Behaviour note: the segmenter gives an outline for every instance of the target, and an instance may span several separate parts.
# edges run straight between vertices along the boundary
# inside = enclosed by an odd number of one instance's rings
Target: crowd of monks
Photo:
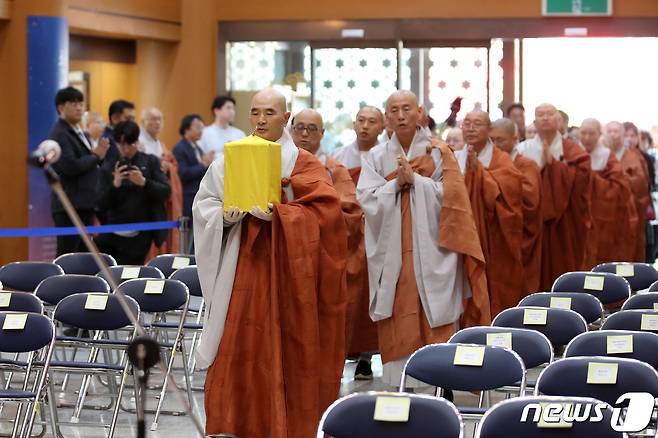
[[[381,353],[385,383],[397,387],[405,361],[418,347],[444,341],[463,326],[489,325],[493,317],[531,292],[550,290],[553,281],[564,272],[590,269],[598,263],[615,260],[644,261],[644,228],[649,205],[648,174],[642,153],[623,144],[621,124],[607,124],[608,143],[603,145],[601,124],[592,118],[582,122],[579,144],[562,136],[558,129],[559,112],[549,103],[535,109],[535,136],[519,143],[518,126],[510,119],[491,120],[485,111],[468,112],[460,125],[465,146],[457,151],[437,139],[427,127],[428,119],[413,92],[397,90],[388,98],[384,112],[370,105],[360,109],[353,124],[357,140],[329,155],[320,146],[324,129],[321,113],[306,108],[291,119],[283,96],[270,88],[255,94],[249,112],[254,135],[281,144],[282,201],[267,211],[256,208],[247,213],[223,206],[223,159],[216,161],[205,175],[193,206],[197,265],[207,307],[204,331],[197,354],[200,367],[209,367],[204,394],[208,434],[230,433],[242,437],[292,438],[313,436],[322,411],[337,398],[346,355],[377,350]]]

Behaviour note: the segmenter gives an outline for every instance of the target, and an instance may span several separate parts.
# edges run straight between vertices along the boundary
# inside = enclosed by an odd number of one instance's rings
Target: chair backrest
[[[177,270],[181,268],[193,265],[196,265],[195,257],[194,255],[178,254],[163,254],[155,257],[148,262],[146,266],[154,266],[161,270],[167,279]]]
[[[590,324],[603,319],[604,315],[604,310],[601,301],[593,295],[574,292],[539,292],[527,296],[522,299],[517,307],[525,307],[529,306],[544,307],[564,308],[572,310],[580,314],[588,324]]]
[[[612,273],[604,272],[569,272],[562,275],[556,279],[552,287],[552,292],[573,292],[588,293],[597,297],[604,305],[613,304],[625,301],[631,295],[631,288],[627,281],[622,277]]]
[[[38,285],[35,291],[35,295],[46,304],[55,305],[65,297],[77,293],[89,292],[110,293],[110,288],[107,282],[102,278],[98,276],[74,274],[63,274],[65,275],[50,277],[45,279]]]
[[[184,283],[188,288],[190,295],[199,297],[203,296],[202,294],[200,282],[196,265],[190,266],[179,269],[170,276],[171,279],[175,279],[180,281]]]
[[[8,312],[0,312],[0,352],[11,353],[19,353],[36,351],[53,343],[55,333],[52,321],[46,316],[34,313]],[[24,318],[24,325],[20,329],[20,322],[17,326],[12,322]],[[9,319],[14,321],[5,321]]]
[[[513,349],[520,356],[524,363],[526,370],[548,363],[552,362],[553,358],[553,349],[548,337],[537,331],[524,329],[484,326],[480,327],[470,327],[459,331],[450,338],[449,343],[460,343],[484,345],[495,345]]]
[[[42,280],[49,277],[64,274],[63,270],[57,265],[53,263],[41,262],[14,262],[0,267],[0,279],[5,289],[17,290],[27,292],[33,292]]]
[[[133,279],[123,282],[119,287],[123,293],[133,298],[139,305],[141,312],[167,312],[186,307],[189,296],[188,290],[184,283],[177,280],[167,279],[163,280],[142,278],[140,279]]]
[[[66,274],[95,275],[101,270],[96,261],[91,253],[82,252],[64,254],[56,258],[53,262],[61,267]],[[109,254],[100,253],[100,255],[108,266],[116,266],[116,260]]]
[[[658,281],[657,281],[653,283],[649,286],[648,292],[657,292],[658,290]]]
[[[445,389],[466,391],[483,390],[491,390],[520,383],[521,394],[525,389],[525,367],[523,361],[517,353],[510,349],[486,345],[446,343],[447,344],[433,344],[422,347],[412,354],[405,365],[402,376],[400,391],[404,390],[406,377],[410,376],[427,384]],[[481,353],[481,364],[469,365],[456,364],[460,358],[465,360],[469,357],[473,358],[474,353],[472,349],[478,349]]]
[[[84,293],[80,293],[64,297],[55,308],[54,319],[63,323],[76,327],[89,330],[115,330],[132,325],[131,320],[122,307],[117,295],[112,294]],[[135,300],[129,296],[125,298],[135,318],[139,318],[139,306]],[[104,307],[98,305],[98,300],[94,298],[87,298],[91,296],[94,297],[103,296],[107,297]],[[91,301],[95,301],[96,308],[92,308]]]
[[[153,266],[146,266],[118,265],[109,267],[109,271],[117,284],[120,284],[124,281],[135,278],[152,278],[165,279],[164,274],[157,268]],[[97,275],[107,281],[110,285],[112,284],[102,271],[95,275]]]
[[[326,410],[320,421],[317,433],[317,438],[324,438],[325,434],[333,438],[362,438],[366,437],[389,438],[407,437],[422,438],[439,437],[446,438],[461,438],[463,434],[463,422],[459,413],[453,404],[444,399],[420,394],[408,394],[377,392],[351,394],[336,401]],[[403,399],[409,399],[408,421],[389,421],[375,420],[375,407],[379,404],[381,408],[401,401]]]
[[[658,334],[648,332],[616,330],[600,330],[583,333],[572,340],[567,346],[564,353],[564,357],[597,356],[604,356],[621,357],[635,359],[647,363],[658,371]]]
[[[632,309],[630,310],[624,310],[616,312],[608,316],[601,327],[604,330],[620,330],[643,331],[658,333],[658,310],[640,309]]]
[[[616,274],[625,278],[633,291],[643,290],[649,288],[654,282],[658,281],[658,272],[651,264],[635,262],[634,263],[620,262],[611,262],[597,265],[591,270],[594,272],[607,272]]]
[[[658,310],[658,292],[648,292],[631,296],[623,305],[621,309],[622,310],[641,309]]]
[[[529,329],[538,331],[544,334],[551,342],[555,348],[565,345],[578,335],[587,331],[587,323],[581,315],[572,310],[557,308],[529,307],[516,307],[507,309],[497,315],[492,323],[492,326]]]
[[[570,357],[553,362],[541,372],[535,386],[535,395],[572,396],[591,397],[614,405],[620,396],[629,392],[650,392],[654,397],[658,397],[658,374],[655,369],[648,364],[634,359],[604,356],[591,356],[589,357]]]
[[[43,312],[43,302],[33,294],[28,292],[12,291],[0,291],[0,311],[7,312],[24,312],[42,314]]]
[[[541,422],[543,406],[550,404],[581,406],[582,412],[589,411],[590,418],[595,416],[594,405],[602,402],[593,398],[577,397],[528,396],[521,398],[512,398],[498,403],[486,412],[477,429],[476,438],[508,438],[512,437],[535,438],[580,438],[585,437],[608,438],[618,438],[627,437],[624,433],[614,431],[611,426],[611,421],[613,412],[611,406],[605,406],[602,410],[603,420],[595,422],[589,421],[575,422],[571,423],[571,427],[549,428]]]

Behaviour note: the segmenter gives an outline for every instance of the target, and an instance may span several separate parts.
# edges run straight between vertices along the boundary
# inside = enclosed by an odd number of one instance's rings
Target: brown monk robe
[[[509,154],[513,161],[515,167],[522,173],[522,196],[523,228],[522,255],[524,274],[524,290],[526,294],[539,292],[541,268],[541,242],[543,226],[541,207],[542,198],[541,193],[542,181],[540,169],[535,162],[519,154],[516,147],[518,142],[517,125],[510,119],[502,118],[493,122],[489,136],[499,150]]]
[[[355,355],[359,353],[378,351],[378,338],[376,325],[369,316],[369,293],[367,267],[367,263],[365,255],[365,244],[363,238],[363,220],[360,221],[361,237],[358,248],[349,251],[353,256],[348,259],[348,284],[353,284],[359,292],[354,296],[355,300],[348,308],[348,355]],[[361,171],[361,157],[376,145],[378,141],[378,137],[384,129],[384,120],[383,115],[379,109],[371,106],[363,106],[357,114],[353,126],[357,138],[352,144],[336,149],[331,156],[347,169],[355,185],[357,185]],[[357,255],[363,257],[358,262]]]
[[[370,316],[377,322],[384,383],[394,386],[398,385],[402,369],[409,355],[424,345],[445,341],[462,325],[489,324],[490,318],[483,258],[464,182],[451,150],[444,146],[433,148],[428,130],[417,126],[420,111],[415,95],[407,91],[397,91],[388,98],[386,114],[394,129],[394,135],[390,140],[373,148],[365,159],[357,188],[357,194],[365,216],[370,294]],[[410,382],[408,386],[419,386],[418,382]]]
[[[255,207],[247,216],[233,208],[222,214],[223,186],[216,184],[223,179],[223,163],[212,165],[203,180],[193,208],[197,257],[201,282],[208,307],[207,318],[197,356],[201,368],[211,362],[205,385],[206,434],[228,433],[243,437],[266,438],[291,438],[314,436],[322,412],[337,398],[345,357],[345,320],[346,298],[345,267],[347,252],[347,237],[339,199],[324,168],[312,154],[297,148],[284,128],[289,116],[283,96],[269,89],[256,94],[252,100],[251,121],[256,134],[270,140],[280,134],[277,143],[282,144],[282,203],[273,205],[269,214]]]
[[[648,167],[640,151],[636,148],[629,148],[623,144],[624,129],[620,122],[611,122],[606,125],[606,133],[610,147],[614,153],[629,181],[635,204],[638,219],[636,225],[636,233],[634,249],[631,258],[626,261],[642,262],[646,262],[646,222],[647,210],[651,201],[649,190],[649,184]]]
[[[486,270],[491,312],[492,318],[503,310],[517,305],[525,293],[524,274],[522,255],[523,227],[522,194],[522,175],[515,167],[510,156],[496,148],[488,137],[491,125],[488,113],[481,111],[474,111],[467,114],[462,125],[466,144],[465,148],[454,153],[465,173],[465,181],[486,263]]]
[[[619,260],[631,260],[634,254],[635,246],[637,215],[628,180],[613,153],[600,142],[601,126],[597,120],[589,118],[583,121],[579,131],[579,135],[581,144],[591,157],[593,186],[592,191],[592,225],[585,258],[585,269],[590,269],[598,264]]]
[[[320,162],[326,169],[339,196],[342,210],[347,229],[347,246],[348,250],[347,269],[348,302],[346,320],[346,343],[349,352],[349,346],[352,338],[354,321],[358,304],[365,299],[367,316],[367,303],[368,289],[365,252],[363,241],[363,213],[356,199],[356,187],[348,170],[341,164],[326,154],[321,147],[321,142],[324,132],[323,120],[321,114],[315,110],[306,108],[302,110],[293,117],[291,133],[294,143],[299,147],[315,155]],[[366,350],[356,350],[357,353]]]
[[[563,273],[583,269],[585,250],[591,226],[591,167],[589,155],[577,144],[561,137],[557,128],[559,114],[553,105],[543,104],[536,108],[534,124],[538,134],[518,145],[518,150],[520,154],[535,161],[542,170],[542,210],[544,225],[542,240],[542,269],[540,286],[541,290],[550,290],[555,279]]]

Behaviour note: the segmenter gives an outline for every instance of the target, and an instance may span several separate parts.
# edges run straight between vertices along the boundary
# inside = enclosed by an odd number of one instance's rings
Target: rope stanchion
[[[145,231],[180,228],[180,221],[160,221],[158,222],[149,222],[91,226],[86,227],[86,231],[91,234],[108,233],[132,231]],[[33,228],[0,228],[0,237],[34,237],[55,236],[76,235],[80,233],[76,227],[38,227]]]

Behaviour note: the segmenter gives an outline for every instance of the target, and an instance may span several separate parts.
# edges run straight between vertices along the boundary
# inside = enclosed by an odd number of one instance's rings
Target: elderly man
[[[374,147],[365,159],[356,192],[365,216],[365,234],[369,277],[371,318],[377,322],[380,350],[384,367],[384,382],[393,386],[398,386],[403,367],[410,354],[424,345],[445,341],[462,325],[489,324],[490,316],[482,252],[463,178],[451,150],[446,146],[432,147],[429,131],[418,127],[421,111],[416,96],[409,91],[396,91],[387,99],[386,117],[394,132],[391,139]],[[418,382],[410,382],[410,386],[419,386]]]
[[[541,104],[535,110],[535,118],[534,122],[537,132],[536,136],[521,143],[517,148],[520,154],[535,161],[542,171],[542,209],[544,224],[542,243],[542,276],[540,288],[548,291],[557,277],[566,272],[579,270],[583,268],[585,249],[591,224],[591,167],[589,155],[578,145],[567,139],[563,139],[558,130],[558,120],[560,116],[556,108],[550,104]]]
[[[523,222],[522,199],[522,174],[516,169],[510,156],[495,147],[489,136],[491,125],[488,113],[481,111],[474,111],[467,114],[462,124],[466,145],[462,150],[454,153],[464,175],[486,263],[487,281],[492,318],[505,309],[516,306],[524,294],[524,274],[522,256]]]
[[[632,260],[633,252],[635,248],[637,216],[629,182],[614,154],[600,142],[601,132],[601,125],[598,120],[590,118],[584,120],[580,128],[580,144],[591,157],[592,175],[592,227],[585,257],[585,269],[590,268],[600,263],[622,260]]]
[[[619,162],[630,183],[630,187],[634,198],[638,220],[636,226],[635,248],[632,257],[628,261],[645,262],[646,228],[646,214],[650,203],[648,167],[640,151],[636,148],[629,148],[624,142],[624,129],[621,123],[614,121],[606,124],[606,135],[610,148]]]
[[[522,173],[523,241],[521,246],[524,272],[525,293],[533,293],[539,291],[541,267],[541,241],[543,222],[541,210],[542,192],[542,185],[540,169],[535,162],[519,154],[517,149],[518,139],[517,133],[519,129],[513,120],[505,118],[501,118],[492,123],[489,137],[496,147],[508,154],[513,161],[515,166]]]
[[[347,234],[339,198],[325,169],[312,154],[295,146],[285,127],[290,116],[283,95],[270,88],[255,94],[251,101],[250,120],[255,135],[281,145],[282,203],[272,205],[268,213],[255,206],[248,214],[231,207],[224,213],[224,161],[223,154],[210,166],[203,179],[193,205],[196,254],[202,291],[208,307],[197,358],[201,367],[209,367],[205,387],[206,434],[230,433],[241,437],[274,438],[313,436],[321,414],[337,396],[345,358],[345,335]]]
[[[292,120],[292,136],[296,145],[314,154],[326,168],[341,199],[341,205],[348,232],[348,250],[349,254],[347,266],[348,305],[347,320],[347,337],[348,353],[356,353],[376,351],[376,330],[367,313],[368,291],[368,282],[363,233],[362,211],[356,199],[356,192],[355,185],[347,169],[341,164],[325,154],[320,145],[324,131],[322,116],[316,111],[312,109],[303,109]],[[367,323],[359,320],[365,317],[375,329],[374,345],[364,349],[355,350],[350,348],[353,336],[362,337],[356,330]],[[355,372],[355,379],[362,380],[372,379],[372,372],[370,364],[371,355],[366,353],[359,359]],[[359,312],[361,303],[365,304],[365,313]]]

